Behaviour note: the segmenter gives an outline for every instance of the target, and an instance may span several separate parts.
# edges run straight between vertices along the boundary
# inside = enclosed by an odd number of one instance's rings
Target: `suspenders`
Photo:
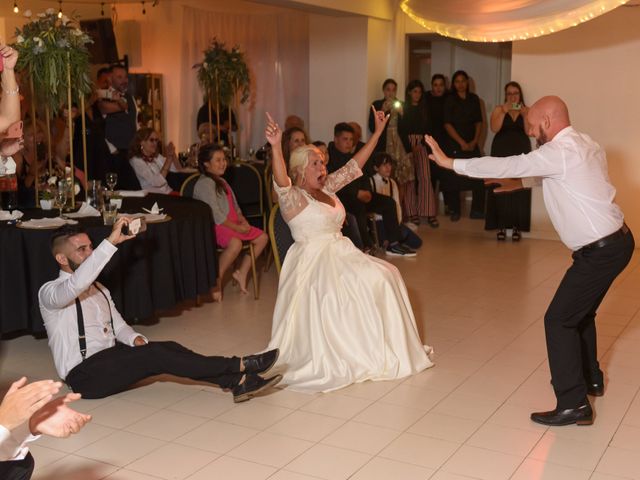
[[[75,302],[77,315],[78,337],[80,351],[83,361],[86,357],[87,350],[84,323],[84,319],[80,300],[76,297]],[[102,295],[105,299],[107,303],[109,310],[111,326],[113,334],[115,335],[115,331],[114,326],[110,303],[105,293],[94,283],[93,285]]]

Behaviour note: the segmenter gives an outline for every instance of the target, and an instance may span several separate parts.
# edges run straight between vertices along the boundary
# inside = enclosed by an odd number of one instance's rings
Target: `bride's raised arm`
[[[374,131],[366,143],[353,157],[356,161],[361,170],[373,152],[384,129],[389,119],[389,114],[385,115],[384,111],[376,111],[373,105],[371,107],[374,115],[375,125]]]
[[[287,187],[292,184],[287,173],[287,169],[282,151],[282,131],[278,125],[267,111],[267,125],[265,131],[266,140],[272,145],[272,170],[275,183],[280,187]]]

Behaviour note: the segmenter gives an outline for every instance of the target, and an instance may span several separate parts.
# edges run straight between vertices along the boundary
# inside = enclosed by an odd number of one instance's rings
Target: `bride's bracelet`
[[[19,86],[16,86],[16,88],[12,90],[4,89],[3,88],[3,93],[7,95],[17,95],[19,92]]]

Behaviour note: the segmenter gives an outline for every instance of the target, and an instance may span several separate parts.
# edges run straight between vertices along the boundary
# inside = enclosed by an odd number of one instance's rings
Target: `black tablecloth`
[[[215,284],[217,273],[217,262],[211,210],[205,203],[193,199],[154,194],[150,194],[143,198],[124,198],[121,213],[140,213],[142,208],[151,208],[155,201],[171,218],[169,222],[149,224],[147,230],[134,239],[121,244],[118,251],[105,268],[99,279],[110,291],[118,310],[129,323],[151,317],[157,311],[171,308],[182,300],[195,298],[199,294],[206,294]],[[37,293],[42,284],[57,277],[59,269],[49,250],[49,240],[52,230],[23,229],[0,221],[0,333],[23,331],[41,333],[44,329],[38,305]],[[103,225],[100,217],[78,219],[96,246],[108,236],[112,227]],[[23,220],[57,215],[57,210],[49,212],[34,209],[24,211]]]

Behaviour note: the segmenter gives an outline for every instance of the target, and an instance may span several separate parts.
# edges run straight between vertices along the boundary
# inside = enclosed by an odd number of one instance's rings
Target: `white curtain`
[[[265,111],[270,112],[283,126],[285,117],[292,114],[300,116],[308,124],[309,97],[308,18],[306,13],[247,14],[219,13],[185,6],[182,26],[184,49],[181,68],[181,86],[180,103],[181,107],[180,144],[189,144],[197,139],[196,126],[196,113],[203,103],[203,93],[198,83],[193,65],[202,61],[204,50],[209,47],[214,37],[228,47],[238,45],[244,54],[251,76],[251,98],[236,111],[240,128],[238,134],[240,151],[244,153],[250,148],[256,148],[264,144]]]
[[[627,0],[453,0],[402,0],[400,6],[408,16],[428,30],[446,36],[466,40],[484,42],[523,40],[556,32],[593,19],[627,2]]]

